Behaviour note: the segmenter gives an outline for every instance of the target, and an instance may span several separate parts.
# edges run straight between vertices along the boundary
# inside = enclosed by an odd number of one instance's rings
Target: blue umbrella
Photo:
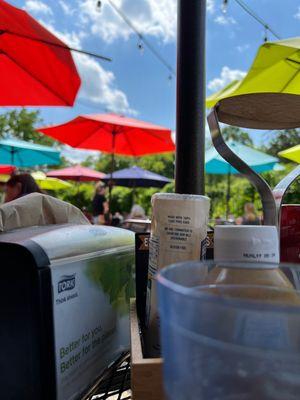
[[[10,138],[0,140],[0,163],[13,165],[19,167],[30,167],[40,165],[56,165],[60,164],[60,152],[50,147],[36,144],[20,140],[18,139]]]
[[[274,157],[262,152],[232,140],[226,142],[230,148],[257,173],[260,173],[272,170],[274,169],[279,161],[278,158]],[[229,206],[231,178],[231,174],[238,174],[239,172],[234,168],[226,161],[219,154],[213,146],[210,149],[206,151],[205,158],[205,169],[207,174],[219,174],[227,175],[227,206],[226,215],[228,218],[229,210]]]
[[[165,177],[160,175],[143,169],[137,166],[132,167],[116,171],[111,174],[105,175],[101,180],[108,183],[112,180],[112,183],[117,186],[134,187],[156,187],[161,188],[167,184],[171,182],[171,180]]]

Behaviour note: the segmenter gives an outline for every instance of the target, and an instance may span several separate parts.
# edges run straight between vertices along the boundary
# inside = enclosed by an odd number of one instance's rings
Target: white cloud
[[[297,19],[300,19],[300,7],[299,5],[297,13],[295,15],[294,13],[294,17]]]
[[[52,9],[46,4],[41,1],[37,0],[27,0],[24,7],[27,11],[39,14],[52,15],[53,15]]]
[[[74,58],[82,79],[82,86],[80,92],[79,97],[87,99],[95,103],[101,104],[111,111],[116,112],[130,114],[136,114],[136,111],[130,108],[126,94],[115,86],[115,75],[110,71],[106,70],[97,62],[92,58],[82,55],[76,54]]]
[[[76,11],[76,9],[72,8],[71,8],[69,4],[62,0],[59,0],[59,4],[61,7],[65,15],[69,16],[73,16]]]
[[[212,80],[208,83],[208,88],[213,91],[216,91],[221,89],[234,80],[238,80],[243,78],[246,74],[244,71],[236,69],[235,70],[231,69],[227,66],[223,66],[222,70],[221,71],[220,77],[216,78]]]
[[[235,24],[237,23],[235,19],[232,17],[231,16],[219,15],[213,20],[217,23],[221,25],[226,25]]]
[[[150,35],[161,39],[165,42],[175,41],[176,32],[176,0],[141,0],[134,2],[131,0],[114,0],[114,4],[127,16],[140,33],[146,35]],[[95,0],[86,0],[78,2],[83,18],[83,22],[90,24],[92,33],[99,35],[104,41],[111,42],[119,38],[128,39],[130,35],[135,34],[132,29],[128,26],[111,6],[108,1],[102,2],[101,11],[97,9]]]
[[[113,2],[124,14],[131,21],[133,25],[141,34],[152,36],[161,40],[166,43],[176,41],[177,15],[177,0],[140,0],[136,1],[130,0],[113,0]],[[80,8],[81,21],[86,27],[90,26],[91,32],[96,35],[100,36],[104,40],[109,43],[117,39],[123,39],[127,40],[130,36],[136,34],[124,21],[113,8],[108,1],[102,1],[101,10],[97,9],[95,0],[78,0],[78,4]],[[215,0],[207,0],[207,11],[212,14],[215,12]]]
[[[215,0],[207,0],[207,11],[212,14],[213,12],[214,14],[215,8]]]
[[[110,71],[105,69],[94,59],[88,56],[73,52],[73,57],[79,72],[82,82],[79,94],[79,98],[86,99],[96,104],[98,104],[113,112],[135,115],[138,113],[130,107],[126,94],[115,86],[115,75]],[[76,48],[81,48],[81,32],[77,33],[73,32],[69,33],[63,33],[58,31],[52,26],[42,21],[40,21],[46,28],[70,46]]]
[[[240,45],[236,47],[239,52],[242,53],[246,51],[250,48],[250,45],[248,44],[243,44],[245,45]]]
[[[99,156],[99,152],[98,151],[75,149],[67,145],[62,147],[61,152],[63,156],[73,163],[80,163],[84,161],[89,157],[97,158]]]

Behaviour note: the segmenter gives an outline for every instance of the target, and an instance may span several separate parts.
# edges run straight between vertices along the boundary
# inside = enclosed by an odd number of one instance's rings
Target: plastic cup
[[[162,354],[164,361],[164,384],[168,399],[185,400],[298,400],[300,396],[300,307],[288,301],[284,302],[275,300],[300,295],[300,293],[293,290],[278,289],[270,286],[266,287],[246,285],[236,285],[208,286],[202,284],[214,263],[202,263],[188,262],[172,265],[162,270],[158,276],[158,287]],[[254,291],[264,291],[267,295],[268,301],[257,301],[246,297]],[[242,292],[246,298],[239,297]],[[297,269],[297,265],[289,268]]]

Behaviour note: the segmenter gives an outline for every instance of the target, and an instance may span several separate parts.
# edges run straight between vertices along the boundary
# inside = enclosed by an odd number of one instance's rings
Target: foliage
[[[165,192],[170,193],[174,192],[174,181],[161,189],[151,188],[137,188],[133,191],[131,188],[119,187],[114,187],[112,191],[112,204],[111,209],[112,213],[119,211],[126,215],[130,212],[132,206],[135,202],[144,208],[146,215],[151,216],[151,198],[154,193],[159,192]],[[247,202],[254,202],[256,209],[260,215],[262,212],[262,205],[258,194],[256,190],[247,179],[237,176],[231,176],[231,188],[230,211],[235,217],[243,215],[244,211],[244,204]],[[211,218],[221,217],[225,218],[226,208],[227,179],[225,175],[218,176],[208,175],[206,178],[206,194],[211,200]],[[90,183],[85,183],[78,186],[74,184],[74,187],[65,192],[58,192],[58,197],[75,205],[80,208],[84,206],[91,212],[91,201],[94,194],[94,184]],[[286,165],[285,170],[265,172],[263,176],[272,188],[296,165],[291,163]],[[285,203],[300,203],[300,182],[293,184],[285,198]]]
[[[118,170],[128,168],[134,165],[136,165],[142,168],[161,175],[168,177],[172,179],[174,176],[174,164],[175,158],[174,154],[170,153],[162,154],[151,155],[140,157],[135,157],[123,156],[115,155],[114,160],[114,170]],[[104,154],[104,153],[99,156],[98,160],[95,161],[92,156],[87,159],[83,164],[83,165],[94,168],[98,171],[101,171],[105,173],[111,173],[112,158],[111,154]]]
[[[94,193],[94,185],[89,183],[76,184],[75,182],[72,187],[65,190],[60,191],[56,192],[56,196],[62,200],[70,203],[81,209],[85,206],[90,213],[91,211],[91,203]]]
[[[111,212],[114,213],[118,211],[126,214],[130,212],[133,202],[133,198],[132,189],[123,187],[114,187],[112,190]]]
[[[18,139],[28,141],[34,142],[39,144],[51,146],[56,142],[54,140],[36,131],[35,128],[37,125],[42,124],[42,119],[41,119],[39,111],[29,111],[24,108],[20,110],[13,110],[0,115],[0,137],[4,138],[11,135]]]
[[[253,142],[248,133],[244,131],[240,128],[232,126],[226,126],[226,127],[222,129],[222,134],[224,138],[226,141],[231,140],[233,140],[248,146],[253,146]]]
[[[146,215],[151,216],[151,198],[154,193],[161,192],[162,190],[163,189],[153,188],[147,188],[143,189],[141,188],[136,190],[135,203],[140,204],[144,209],[146,213]]]
[[[115,213],[117,211],[124,213],[125,215],[130,213],[131,208],[134,204],[138,204],[142,206],[145,211],[146,215],[151,215],[151,198],[154,193],[161,191],[161,189],[151,188],[136,188],[134,191],[132,188],[118,187],[114,187],[112,191],[111,213]]]
[[[278,182],[282,179],[291,171],[295,168],[295,164],[291,163],[293,162],[289,162],[285,164],[285,169],[282,171],[272,171],[264,173],[264,177],[267,181],[271,187],[275,187]],[[300,204],[300,181],[299,179],[291,185],[291,186],[286,194],[284,198],[284,203],[287,204]]]
[[[20,110],[12,110],[0,115],[0,138],[6,138],[11,136],[18,139],[43,145],[47,146],[51,146],[55,145],[59,148],[60,144],[51,138],[36,131],[36,127],[42,125],[43,121],[38,110],[36,111],[30,111],[24,108]],[[61,163],[53,167],[53,169],[63,168],[71,164],[61,155]]]
[[[268,143],[268,144],[263,147],[263,150],[268,152],[270,154],[276,156],[278,156],[278,152],[289,148],[299,144],[300,142],[300,130],[298,129],[291,129],[287,130],[284,130],[276,131],[272,138]],[[289,162],[287,159],[283,158],[280,160],[283,162]]]
[[[106,154],[102,153],[96,161],[94,166],[97,171],[100,171],[105,173],[109,173],[111,172],[112,160],[112,155],[110,154]],[[123,156],[119,156],[115,155],[114,160],[114,170],[117,170],[127,168],[134,164],[133,161],[134,159],[130,157]]]
[[[174,176],[174,171],[175,155],[172,153],[167,153],[165,154],[152,155],[141,157],[137,164],[139,167],[164,176],[173,180]]]
[[[31,141],[45,145],[57,144],[52,139],[35,131],[35,127],[43,124],[39,111],[31,111],[22,109],[10,111],[0,116],[0,138],[11,135],[22,140]],[[114,187],[112,193],[111,212],[119,211],[123,213],[129,213],[133,203],[139,204],[144,208],[147,215],[151,216],[151,197],[156,192],[174,192],[174,181],[161,189],[151,188],[138,188],[134,189],[122,187]],[[174,178],[174,166],[175,154],[166,153],[135,158],[115,155],[115,170],[127,168],[133,165],[137,165],[143,168],[170,178]],[[238,176],[231,176],[231,188],[230,211],[236,217],[243,214],[244,202],[253,201],[257,209],[261,212],[261,204],[259,196],[256,191],[247,180]],[[226,207],[227,175],[206,175],[206,194],[211,200],[211,215],[214,219],[217,216],[225,217]],[[56,196],[81,208],[85,207],[91,212],[91,203],[94,193],[94,183],[74,184],[73,187],[65,191],[55,192]],[[262,146],[261,150],[276,156],[279,151],[300,143],[300,130],[296,129],[281,131],[272,132],[273,137]],[[97,157],[91,156],[87,158],[83,165],[108,173],[111,169],[111,154],[101,154]],[[243,144],[253,146],[253,142],[248,133],[239,128],[227,126],[222,130],[225,140],[233,139]],[[262,174],[272,188],[296,165],[283,158],[285,170],[269,172]],[[284,200],[287,203],[300,203],[300,182],[296,182],[290,189]],[[61,168],[70,164],[62,157],[62,164],[56,167]]]
[[[137,165],[142,168],[150,171],[173,179],[174,175],[174,165],[175,155],[170,153],[145,156],[136,158],[116,155],[115,158],[115,170],[128,168],[134,165]],[[151,198],[154,193],[160,191],[160,189],[152,188],[136,188],[134,191],[132,188],[118,187],[114,187],[112,191],[111,212],[121,211],[126,214],[130,212],[131,208],[134,203],[140,204],[144,209],[147,215],[150,215],[151,211]],[[101,154],[97,160],[95,161],[94,157],[90,157],[83,163],[84,165],[109,174],[111,170],[111,154]]]

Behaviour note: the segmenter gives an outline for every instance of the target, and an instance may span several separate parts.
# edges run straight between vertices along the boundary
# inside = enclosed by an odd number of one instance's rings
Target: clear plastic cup
[[[214,264],[187,262],[170,266],[162,270],[158,276],[159,303],[162,355],[164,359],[164,383],[168,399],[178,400],[300,400],[300,292],[268,286],[242,285],[204,285],[205,279]],[[267,301],[249,299],[253,294],[254,289],[259,297],[262,290]],[[298,275],[294,273],[297,267],[285,268],[290,279]]]

